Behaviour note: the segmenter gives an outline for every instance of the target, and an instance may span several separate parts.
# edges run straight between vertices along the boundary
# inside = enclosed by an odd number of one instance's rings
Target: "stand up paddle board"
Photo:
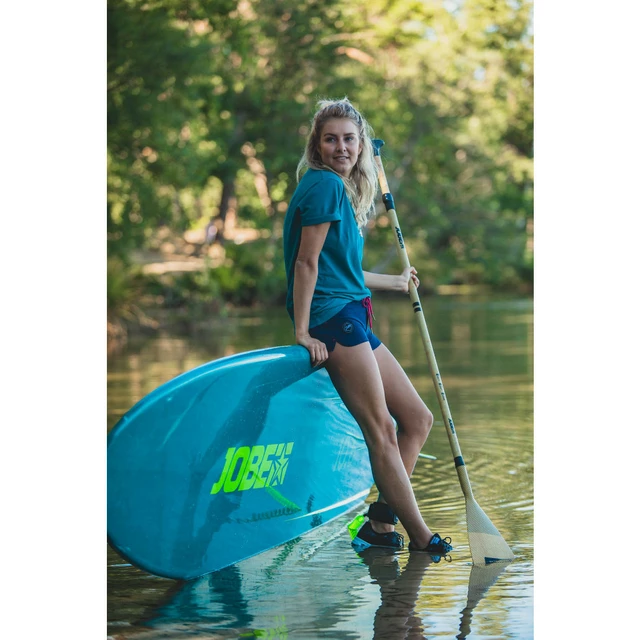
[[[300,346],[285,346],[239,354],[213,361],[183,374],[155,389],[126,413],[109,434],[107,450],[107,524],[109,544],[125,559],[147,572],[167,578],[192,579],[223,568],[287,542],[343,514],[363,502],[374,484],[367,449],[357,423],[343,404],[325,369],[312,370],[307,350]]]

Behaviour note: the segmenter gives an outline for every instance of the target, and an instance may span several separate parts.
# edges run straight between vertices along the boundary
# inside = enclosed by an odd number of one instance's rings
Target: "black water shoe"
[[[352,546],[358,550],[374,547],[381,548],[385,548],[399,550],[404,547],[404,536],[394,531],[386,533],[376,533],[368,520],[360,529],[355,537],[352,541]]]
[[[421,549],[416,547],[413,543],[409,542],[409,551],[423,551],[436,556],[446,556],[449,552],[453,550],[450,537],[440,538],[442,537],[436,532],[427,546]]]

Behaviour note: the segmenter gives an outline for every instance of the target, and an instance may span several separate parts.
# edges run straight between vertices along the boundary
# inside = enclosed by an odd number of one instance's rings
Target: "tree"
[[[530,277],[530,256],[525,246],[532,229],[532,62],[531,5],[529,1],[489,0],[458,4],[409,0],[355,0],[347,4],[333,0],[292,3],[281,0],[242,0],[238,2],[199,0],[108,0],[108,221],[109,253],[127,254],[133,247],[144,247],[157,227],[164,224],[177,233],[215,220],[223,240],[227,214],[234,208],[240,224],[260,231],[248,259],[241,248],[226,247],[229,269],[249,270],[249,263],[277,264],[268,286],[252,271],[249,296],[284,290],[283,273],[278,266],[282,219],[295,185],[295,170],[318,98],[347,96],[365,113],[375,130],[387,143],[383,150],[388,177],[402,216],[403,230],[426,283],[480,282],[508,286]],[[383,210],[368,232],[367,267],[395,268]],[[242,287],[241,272],[232,287]]]

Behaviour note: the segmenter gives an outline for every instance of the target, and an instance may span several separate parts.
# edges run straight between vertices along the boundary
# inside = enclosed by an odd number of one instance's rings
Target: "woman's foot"
[[[370,521],[367,521],[360,529],[352,542],[352,546],[358,550],[366,549],[371,547],[384,548],[399,550],[404,547],[404,537],[400,534],[393,530],[391,532],[379,533],[374,530]]]
[[[409,551],[423,551],[432,554],[443,556],[453,550],[451,543],[451,538],[449,537],[442,538],[438,533],[435,533],[428,544],[422,548],[415,545],[411,541],[409,544]]]
[[[404,548],[404,539],[402,535],[396,532],[394,526],[397,522],[397,518],[392,510],[386,503],[378,502],[374,502],[369,507],[367,514],[369,521],[362,526],[353,540],[352,545],[358,548],[379,547],[383,548],[400,549]]]
[[[373,530],[377,533],[382,534],[395,532],[395,525],[387,523],[376,520],[370,519],[369,521]]]

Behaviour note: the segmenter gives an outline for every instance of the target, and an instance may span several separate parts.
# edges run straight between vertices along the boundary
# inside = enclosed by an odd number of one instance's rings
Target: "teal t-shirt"
[[[300,181],[289,204],[284,225],[284,255],[288,286],[286,307],[293,321],[293,295],[294,269],[301,238],[302,227],[331,221],[330,227],[318,260],[318,276],[310,311],[310,328],[323,323],[333,316],[349,302],[371,296],[369,289],[365,286],[362,262],[364,240],[356,222],[353,208],[348,198],[343,182],[339,176],[329,171],[308,169]]]

